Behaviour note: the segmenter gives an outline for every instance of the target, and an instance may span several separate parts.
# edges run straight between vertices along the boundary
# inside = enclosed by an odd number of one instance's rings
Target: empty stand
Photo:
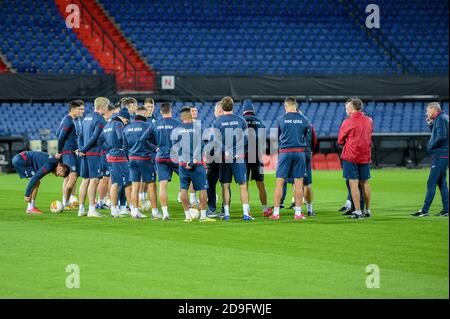
[[[198,2],[189,2],[178,0],[163,2],[144,1],[124,2],[120,0],[100,0],[103,5],[123,31],[153,67],[163,73],[191,74],[278,75],[386,74],[397,74],[397,67],[386,53],[370,40],[362,29],[357,26],[339,2],[329,0],[311,1],[307,0],[295,1],[286,0],[278,1],[226,1],[222,0]]]
[[[117,91],[154,91],[154,77],[153,73],[136,51],[128,42],[127,40],[111,21],[109,17],[95,0],[54,0],[60,13],[64,18],[68,16],[66,9],[67,5],[72,4],[76,4],[80,9],[80,28],[73,28],[72,30],[88,49],[104,69],[106,73],[112,73],[116,75],[117,87]]]
[[[30,0],[3,0],[1,4],[0,17],[0,50],[11,64],[13,68],[20,72],[59,74],[98,74],[104,71],[71,30],[66,27],[65,22],[59,13],[53,0],[44,0],[37,2]]]
[[[60,102],[37,102],[33,103],[0,103],[0,135],[25,135],[33,139],[39,139],[39,130],[49,129],[53,138],[58,127],[60,119],[67,113],[67,106]],[[429,129],[425,121],[425,112],[426,102],[410,101],[404,101],[390,102],[379,101],[375,102],[366,102],[365,111],[373,119],[374,125],[374,133],[429,133]],[[312,122],[319,137],[330,136],[337,136],[340,125],[346,117],[343,102],[301,102],[299,106],[302,111]],[[285,113],[281,102],[265,101],[266,102],[255,101],[254,106],[257,115],[264,121],[267,128],[275,127],[276,118]],[[199,110],[198,119],[202,121],[202,127],[210,127],[214,119],[213,111],[215,102],[192,102]],[[174,116],[179,117],[178,110],[187,103],[181,102],[174,102]],[[235,114],[242,114],[242,104],[238,101],[235,105]],[[449,103],[445,101],[442,105],[445,112],[449,113]],[[92,103],[86,103],[86,113],[92,111]],[[159,103],[157,103],[155,114],[159,114]]]

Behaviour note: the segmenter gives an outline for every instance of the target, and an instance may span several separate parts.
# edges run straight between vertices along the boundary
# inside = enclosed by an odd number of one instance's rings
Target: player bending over
[[[216,220],[206,217],[207,205],[207,197],[206,190],[208,187],[205,167],[202,158],[202,136],[201,131],[198,126],[194,125],[190,107],[184,107],[180,110],[182,123],[172,132],[172,139],[175,145],[180,147],[177,155],[177,148],[174,147],[174,157],[178,159],[179,163],[179,174],[180,180],[181,198],[185,214],[185,222],[191,222],[191,218],[189,206],[188,191],[191,185],[194,192],[199,191],[200,205],[200,222],[214,222]]]
[[[24,200],[29,204],[26,210],[26,214],[42,214],[43,212],[36,207],[36,200],[41,179],[47,174],[51,173],[64,178],[68,176],[71,171],[67,165],[60,162],[60,156],[62,155],[51,156],[47,153],[38,151],[26,151],[15,155],[12,160],[12,164],[20,178],[28,178],[29,181],[25,191],[25,196]]]

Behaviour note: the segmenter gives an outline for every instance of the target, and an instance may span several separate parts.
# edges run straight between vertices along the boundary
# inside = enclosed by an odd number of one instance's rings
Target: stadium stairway
[[[117,26],[113,23],[105,10],[94,0],[54,0],[60,13],[64,19],[70,14],[65,11],[68,4],[76,4],[80,9],[80,28],[73,28],[72,30],[88,49],[89,51],[105,70],[105,73],[115,74],[116,78],[117,88],[119,92],[145,91],[150,92],[154,91],[154,73],[131,44],[127,40]]]

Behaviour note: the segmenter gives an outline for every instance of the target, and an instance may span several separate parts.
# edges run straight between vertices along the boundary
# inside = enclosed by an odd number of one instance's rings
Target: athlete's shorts
[[[304,178],[306,171],[306,165],[305,156],[304,152],[280,152],[278,158],[278,162],[276,174],[276,177],[286,179],[290,177],[293,178]]]
[[[111,182],[112,184],[116,184],[116,183],[120,186],[129,184],[130,167],[128,162],[109,162],[110,171],[111,175]]]
[[[108,162],[107,161],[106,155],[102,155],[102,176],[105,177],[110,177],[110,167]]]
[[[347,179],[357,180],[364,181],[370,179],[370,164],[359,164],[350,162],[343,160],[342,166],[343,168],[343,177]]]
[[[153,183],[156,181],[156,174],[155,167],[154,163],[149,160],[136,160],[130,159],[129,166],[130,164],[130,174],[129,178],[130,182],[134,182]]]
[[[178,176],[179,172],[179,167],[178,163],[173,163],[172,161],[162,162],[158,162],[157,160],[156,164],[158,179],[158,181],[164,181],[166,180],[170,182],[172,178],[172,173],[175,172]]]
[[[235,181],[235,182],[239,184],[243,184],[246,183],[247,179],[247,170],[246,165],[243,161],[243,163],[220,163],[219,166],[219,181],[222,183],[231,183],[233,176]]]
[[[246,163],[246,166],[247,180],[262,181],[264,181],[264,167],[263,163],[259,162],[255,162],[257,163]]]
[[[308,185],[312,184],[312,164],[311,155],[305,155],[306,170],[305,175],[303,181],[303,185]]]
[[[102,176],[102,159],[100,155],[96,156],[86,156],[88,155],[81,157],[80,168],[80,176],[83,178],[93,179],[94,178],[101,178]]]
[[[21,179],[26,178],[31,178],[36,173],[30,162],[22,157],[21,153],[19,153],[14,156],[12,160],[12,164],[15,169],[17,173]]]
[[[180,187],[181,189],[185,190],[189,189],[190,184],[192,181],[193,188],[195,191],[199,191],[208,189],[206,170],[203,165],[199,164],[200,165],[194,165],[194,168],[191,170],[186,169],[183,165],[179,167]]]
[[[75,173],[79,174],[80,172],[79,162],[80,163],[78,156],[76,156],[76,154],[72,152],[70,152],[64,153],[64,151],[61,157],[62,159],[62,163],[68,166],[70,170],[70,173]]]

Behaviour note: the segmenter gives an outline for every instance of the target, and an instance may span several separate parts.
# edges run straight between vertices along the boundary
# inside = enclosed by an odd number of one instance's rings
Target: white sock
[[[361,215],[362,214],[361,210],[355,210],[354,214],[355,213],[357,215]]]
[[[111,208],[111,214],[113,214],[113,215],[117,213],[117,207],[116,207],[112,205]]]
[[[295,215],[299,215],[302,214],[302,207],[301,206],[299,207],[294,207],[295,213]]]
[[[229,216],[230,215],[229,212],[229,205],[224,205],[223,207],[225,216]]]
[[[165,207],[161,207],[163,214],[164,218],[166,216],[169,216],[168,209],[168,208],[166,205]]]
[[[273,215],[278,216],[279,215],[280,207],[274,207]]]
[[[66,196],[62,196],[62,200],[63,206],[66,206],[67,201],[65,197]]]
[[[103,199],[99,199],[98,201],[98,205],[100,206],[104,204],[104,200]]]
[[[85,211],[85,207],[84,204],[80,204],[79,206],[79,210],[80,212],[84,212]]]
[[[347,200],[345,204],[346,209],[347,208],[351,208],[351,201],[349,200]]]
[[[190,198],[190,204],[192,204],[196,202],[196,195],[197,194],[193,193],[188,194],[191,196],[189,196]]]
[[[249,214],[250,208],[249,204],[243,204],[243,212],[245,216],[248,216]]]
[[[189,209],[186,211],[184,211],[185,215],[186,220],[187,219],[190,219],[190,210]]]
[[[26,209],[33,209],[34,207],[34,206],[31,201],[28,203],[28,208]]]
[[[32,206],[32,208],[35,208],[35,200],[31,200],[30,202]]]
[[[140,213],[138,208],[132,208],[132,214],[135,215],[139,214]]]
[[[200,210],[200,218],[202,219],[206,218],[206,210]]]
[[[306,206],[307,206],[307,210],[308,212],[312,212],[313,210],[313,204],[312,203],[310,204],[307,203]]]
[[[127,209],[126,206],[121,205],[120,208],[120,210],[126,210]]]
[[[89,213],[94,212],[95,212],[95,205],[89,205],[89,212],[88,210]]]
[[[267,211],[268,207],[267,205],[262,205],[262,210],[263,212]]]
[[[365,213],[371,214],[371,213],[370,209],[366,209],[368,210],[365,210]]]
[[[159,214],[158,209],[159,208],[153,208],[152,211],[152,215],[158,215]]]

